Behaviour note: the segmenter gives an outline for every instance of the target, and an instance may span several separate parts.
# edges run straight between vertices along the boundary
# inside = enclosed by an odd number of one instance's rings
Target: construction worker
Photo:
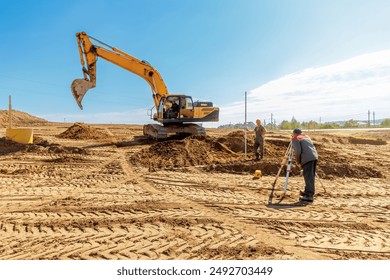
[[[255,159],[253,160],[257,161],[264,158],[264,141],[265,135],[267,131],[265,127],[262,124],[261,126],[261,121],[262,120],[258,119],[256,121],[256,126],[254,130],[255,132],[255,141],[254,145]],[[260,159],[259,157],[259,153],[258,149],[260,148]]]
[[[172,115],[173,118],[177,118],[179,114],[180,108],[178,102],[180,101],[176,100],[172,103],[171,109]]]
[[[294,150],[297,163],[303,170],[303,174],[305,182],[305,187],[304,191],[300,191],[300,201],[309,202],[313,202],[313,198],[315,193],[315,182],[316,168],[318,157],[317,151],[312,142],[309,136],[302,133],[301,129],[297,128],[293,130],[292,137],[292,146]]]

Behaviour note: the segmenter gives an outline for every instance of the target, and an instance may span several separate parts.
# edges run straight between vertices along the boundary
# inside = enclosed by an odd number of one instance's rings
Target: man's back
[[[294,148],[297,162],[303,165],[308,162],[313,160],[317,160],[318,159],[318,155],[316,149],[309,136],[305,135],[306,134],[302,134],[297,136],[292,139],[292,144]]]

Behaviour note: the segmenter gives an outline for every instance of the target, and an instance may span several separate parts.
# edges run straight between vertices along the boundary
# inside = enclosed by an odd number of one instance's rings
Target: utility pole
[[[373,111],[373,126],[375,126],[375,111]]]
[[[271,123],[270,121],[271,125],[271,130],[273,127],[273,114],[271,112]]]
[[[11,129],[12,127],[12,106],[11,95],[9,95],[8,113],[8,128]]]
[[[245,90],[245,121],[244,125],[245,133],[245,146],[244,144],[245,150],[245,159],[247,159],[247,93]]]
[[[370,110],[368,110],[368,121],[367,124],[369,128],[370,126]]]

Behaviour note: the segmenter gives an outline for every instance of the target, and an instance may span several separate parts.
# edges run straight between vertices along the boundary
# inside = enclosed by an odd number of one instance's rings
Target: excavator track
[[[200,135],[205,136],[206,132],[205,128],[196,124],[188,124],[174,125],[164,126],[157,124],[148,124],[143,126],[143,134],[146,136],[156,139],[165,139],[172,135],[177,134]]]

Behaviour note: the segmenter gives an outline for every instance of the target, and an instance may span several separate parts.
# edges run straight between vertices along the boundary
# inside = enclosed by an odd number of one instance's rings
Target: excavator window
[[[169,97],[162,98],[159,104],[158,109],[158,115],[160,118],[167,119],[193,118],[194,114],[194,105],[191,97],[187,96],[167,96]]]
[[[184,109],[193,110],[193,103],[192,98],[188,97],[185,99],[186,105]]]
[[[161,100],[158,107],[157,112],[158,115],[161,113],[165,114],[165,109],[163,105],[164,105],[164,99],[161,99]]]
[[[160,103],[159,109],[160,113],[162,108],[163,114],[163,118],[166,119],[170,119],[177,118],[179,117],[180,107],[180,102],[178,97],[170,97],[170,96],[165,99],[162,99]]]

